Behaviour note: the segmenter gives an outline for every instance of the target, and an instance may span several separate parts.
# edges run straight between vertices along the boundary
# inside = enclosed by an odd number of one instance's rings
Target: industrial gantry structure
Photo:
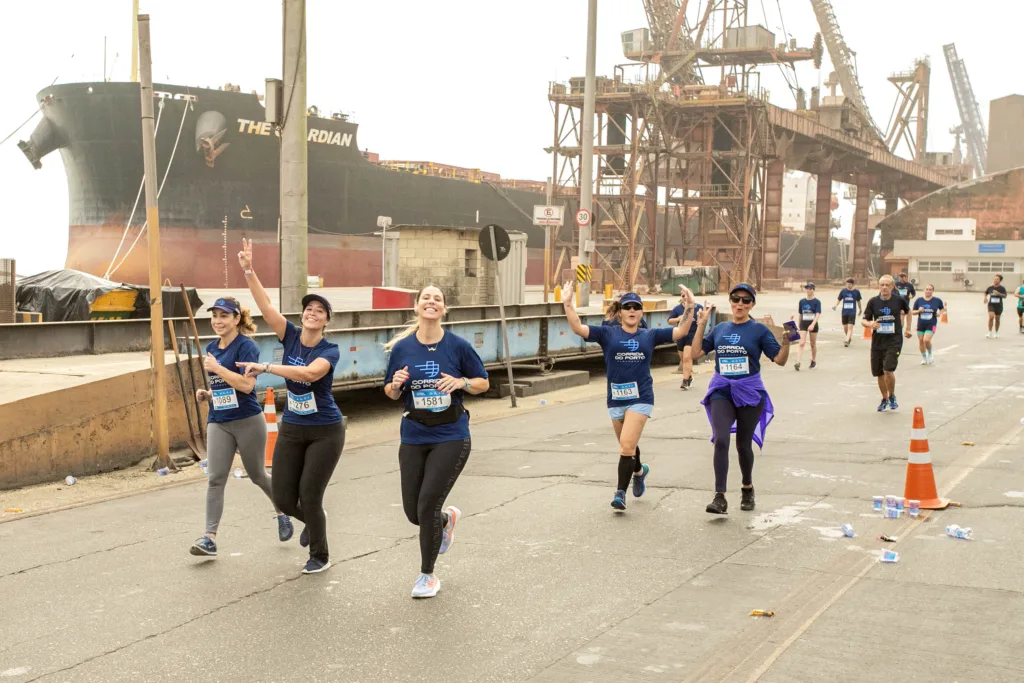
[[[762,26],[748,24],[748,0],[708,0],[689,14],[689,0],[643,0],[650,27],[622,33],[623,51],[630,64],[618,66],[611,78],[598,78],[594,154],[594,269],[619,290],[645,285],[654,289],[674,243],[674,262],[686,259],[718,268],[721,288],[742,281],[762,286],[778,278],[783,177],[786,167],[818,175],[818,196],[814,235],[814,277],[825,278],[832,180],[858,186],[853,238],[853,277],[865,279],[868,248],[868,210],[874,195],[885,194],[888,213],[895,210],[897,197],[911,199],[950,183],[949,177],[935,169],[894,155],[870,116],[833,11],[827,0],[810,0],[823,30],[810,48],[797,47],[796,41],[776,43],[775,35]],[[552,83],[548,94],[554,113],[552,156],[555,197],[576,209],[580,197],[584,78],[574,78],[568,84]],[[784,70],[803,60],[819,66],[826,46],[837,71],[828,81],[832,93],[822,98],[814,87],[808,108],[803,91],[794,88],[798,109],[792,112],[771,104],[758,69],[764,65],[781,65]],[[579,240],[575,229],[563,229],[554,239],[554,277],[568,266]],[[910,136],[906,125],[892,136],[923,148],[923,135]],[[835,95],[838,84],[846,95]]]

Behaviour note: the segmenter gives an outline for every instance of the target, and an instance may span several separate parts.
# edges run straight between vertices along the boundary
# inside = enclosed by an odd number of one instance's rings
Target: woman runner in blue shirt
[[[922,356],[922,365],[929,365],[934,364],[934,358],[932,344],[932,338],[937,329],[940,316],[945,310],[945,303],[939,298],[934,296],[934,286],[930,284],[925,287],[924,297],[920,297],[913,303],[912,315],[916,315],[918,319],[917,332],[919,344],[919,350]]]
[[[729,446],[731,433],[735,432],[742,478],[741,510],[753,510],[755,505],[752,475],[754,460],[752,441],[762,448],[765,430],[775,414],[760,374],[760,359],[762,354],[780,366],[785,366],[789,353],[789,339],[784,336],[781,345],[767,326],[752,319],[749,314],[756,302],[756,292],[750,284],[741,283],[732,287],[729,296],[733,319],[716,325],[708,336],[703,335],[710,312],[705,310],[698,319],[697,338],[704,339],[701,348],[695,351],[695,360],[705,353],[715,352],[715,373],[703,402],[713,431],[715,483],[715,497],[705,510],[709,513],[726,515],[728,506],[725,496],[729,463]]]
[[[283,512],[306,523],[299,540],[301,547],[309,546],[309,558],[302,572],[308,574],[322,572],[331,566],[327,539],[326,516],[323,507],[324,494],[343,451],[345,432],[341,413],[334,400],[332,390],[334,371],[340,359],[339,346],[326,340],[323,335],[331,316],[331,304],[318,294],[307,294],[302,300],[301,330],[288,320],[272,305],[269,297],[253,270],[252,241],[244,241],[238,257],[251,293],[265,320],[283,344],[283,364],[249,362],[239,363],[248,378],[265,372],[284,378],[286,382],[287,404],[283,415],[273,456],[272,492],[275,503]]]
[[[632,477],[634,497],[641,497],[646,489],[645,481],[650,466],[641,463],[638,442],[647,419],[653,413],[654,395],[650,366],[655,347],[682,339],[687,336],[693,315],[692,308],[687,308],[675,327],[647,329],[639,327],[643,316],[643,301],[637,294],[627,293],[611,305],[620,322],[619,326],[583,325],[574,306],[573,283],[567,282],[563,288],[563,308],[572,331],[585,340],[599,344],[604,354],[608,386],[607,395],[608,412],[620,447],[617,486],[611,506],[618,511],[625,510],[626,490]]]
[[[443,329],[440,324],[447,311],[444,296],[438,287],[428,286],[418,293],[415,306],[416,321],[384,345],[390,361],[384,377],[391,378],[385,388],[386,395],[393,400],[404,399],[405,412],[401,424],[401,442],[399,453],[403,507],[408,520],[419,527],[421,572],[412,590],[412,598],[433,598],[440,589],[440,580],[433,574],[437,555],[447,552],[454,540],[454,531],[462,511],[452,505],[441,509],[468,459],[471,448],[468,411],[463,408],[463,394],[484,394],[489,388],[488,375],[478,354],[468,341]]]

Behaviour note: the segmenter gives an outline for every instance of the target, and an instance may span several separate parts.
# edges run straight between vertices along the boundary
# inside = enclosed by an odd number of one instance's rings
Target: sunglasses
[[[730,302],[736,304],[740,304],[749,305],[753,303],[754,299],[750,297],[730,296]]]
[[[622,310],[639,311],[643,308],[641,304],[631,302],[622,305]]]

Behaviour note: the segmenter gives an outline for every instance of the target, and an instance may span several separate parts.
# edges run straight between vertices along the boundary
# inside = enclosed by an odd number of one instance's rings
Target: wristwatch
[[[248,269],[244,269],[244,275],[247,276],[252,275],[254,271],[252,271],[254,270],[250,268]]]
[[[470,380],[467,378],[463,377],[462,380],[464,383],[464,390],[468,391],[470,388]]]

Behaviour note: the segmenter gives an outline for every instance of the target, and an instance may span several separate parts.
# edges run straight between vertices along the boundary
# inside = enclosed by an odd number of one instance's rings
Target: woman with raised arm
[[[251,362],[238,363],[248,378],[267,373],[284,378],[287,390],[287,403],[281,422],[273,457],[272,489],[274,502],[283,512],[304,522],[305,527],[300,536],[300,545],[309,547],[309,558],[302,572],[308,574],[322,572],[330,567],[325,513],[323,507],[324,494],[343,449],[345,437],[342,415],[333,398],[332,389],[334,372],[340,357],[338,346],[325,340],[324,333],[331,316],[331,305],[323,296],[308,293],[302,300],[301,330],[288,320],[272,305],[269,297],[252,268],[252,241],[243,240],[243,248],[238,257],[251,293],[264,318],[284,347],[282,364]]]
[[[418,293],[415,306],[416,320],[387,343],[384,350],[389,353],[385,394],[393,400],[403,400],[405,410],[401,424],[401,442],[399,453],[403,507],[408,520],[419,527],[421,569],[412,591],[412,598],[433,598],[441,588],[441,581],[433,574],[436,557],[450,549],[461,513],[455,506],[443,507],[470,454],[469,413],[463,407],[464,394],[481,394],[489,389],[488,375],[478,354],[468,341],[443,329],[440,324],[446,313],[445,296],[438,287],[427,286]]]
[[[687,306],[675,327],[653,328],[641,328],[640,323],[643,318],[643,301],[636,293],[627,293],[611,304],[608,316],[618,318],[619,325],[583,325],[574,306],[573,283],[567,282],[563,289],[563,308],[572,331],[583,339],[600,345],[605,358],[607,382],[607,402],[608,412],[619,446],[617,485],[611,507],[618,511],[625,511],[626,490],[632,480],[633,497],[641,497],[646,490],[646,477],[650,470],[649,465],[641,462],[638,445],[645,423],[653,412],[654,396],[650,366],[654,350],[658,346],[679,341],[687,336],[693,316],[693,307]]]
[[[767,326],[753,319],[749,314],[756,302],[756,291],[750,284],[740,283],[733,286],[729,294],[733,320],[715,325],[708,336],[704,334],[707,322],[714,309],[704,309],[698,319],[696,338],[704,341],[695,351],[694,360],[706,353],[715,352],[715,372],[703,402],[713,431],[715,486],[715,497],[705,510],[710,514],[727,514],[728,505],[725,497],[729,464],[729,449],[731,434],[735,432],[742,478],[741,510],[754,510],[755,503],[752,475],[754,460],[752,441],[762,448],[765,431],[775,412],[760,375],[760,359],[762,354],[779,366],[785,366],[788,359],[790,342],[784,334],[781,344]]]
[[[210,403],[207,433],[208,487],[206,497],[206,533],[191,546],[190,553],[197,556],[216,557],[217,551],[216,537],[224,506],[224,493],[236,450],[240,453],[243,465],[252,483],[256,485],[272,500],[271,480],[264,466],[267,431],[262,409],[255,395],[255,379],[244,375],[237,363],[258,361],[259,349],[250,337],[257,331],[249,310],[232,297],[224,297],[216,300],[210,308],[212,329],[218,338],[208,344],[203,362],[210,381],[210,390],[200,389],[196,391],[198,400]],[[289,517],[277,510],[279,540],[285,542],[293,536],[293,526]]]

